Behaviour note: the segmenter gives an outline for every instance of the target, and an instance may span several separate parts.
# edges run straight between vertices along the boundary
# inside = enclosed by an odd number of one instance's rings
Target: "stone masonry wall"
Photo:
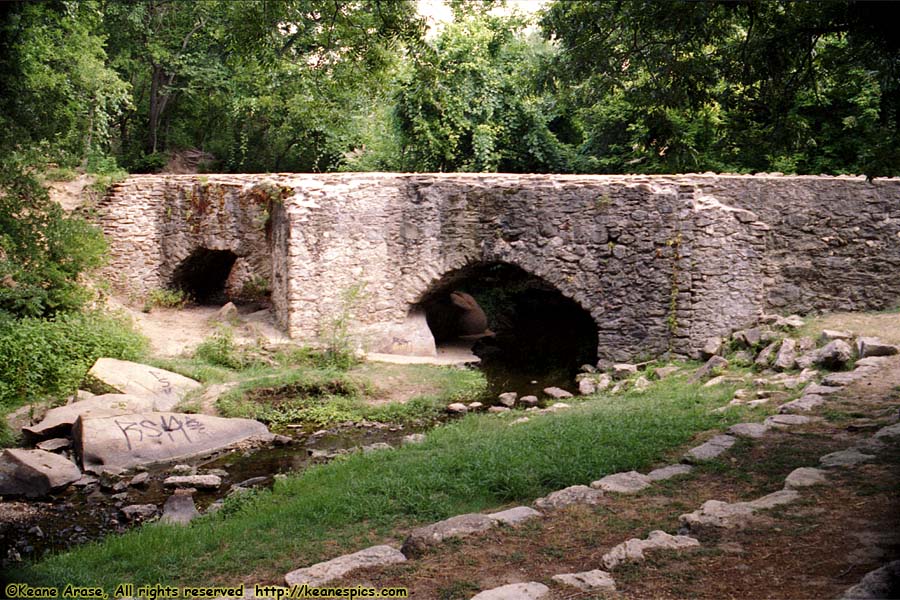
[[[404,349],[423,319],[409,316],[416,303],[448,273],[474,262],[508,262],[542,278],[587,310],[598,325],[600,356],[620,360],[657,355],[668,350],[693,356],[707,336],[721,334],[746,324],[765,311],[888,307],[900,301],[900,179],[866,183],[862,178],[686,175],[672,176],[584,176],[476,174],[373,174],[156,176],[134,176],[112,192],[102,206],[102,223],[112,242],[113,268],[133,290],[164,286],[177,263],[195,246],[232,249],[270,282],[278,321],[294,338],[326,337],[335,323],[346,319],[369,350]]]

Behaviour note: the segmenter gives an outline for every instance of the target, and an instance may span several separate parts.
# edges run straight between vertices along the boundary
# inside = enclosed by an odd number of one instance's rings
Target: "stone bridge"
[[[596,176],[475,174],[361,174],[191,175],[134,176],[114,187],[99,207],[113,258],[106,272],[117,285],[138,295],[177,284],[203,297],[222,287],[231,298],[269,288],[278,323],[295,339],[315,339],[343,320],[369,350],[428,355],[435,347],[421,312],[425,299],[477,274],[478,265],[513,264],[578,304],[596,324],[599,357],[620,360],[654,356],[667,351],[695,357],[705,338],[744,326],[762,313],[893,308],[900,299],[900,179],[867,181],[860,177],[752,176],[722,175]]]

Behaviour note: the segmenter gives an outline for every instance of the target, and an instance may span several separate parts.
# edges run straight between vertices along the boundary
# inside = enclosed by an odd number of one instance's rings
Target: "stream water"
[[[173,490],[163,487],[163,480],[171,474],[172,465],[150,468],[146,483],[135,486],[126,485],[130,479],[101,479],[95,483],[80,487],[71,486],[64,492],[41,501],[16,501],[0,503],[0,566],[8,567],[22,560],[34,559],[135,527],[140,521],[129,521],[121,510],[125,505],[152,504],[160,509]],[[191,464],[197,474],[215,473],[222,477],[223,485],[215,490],[198,490],[193,496],[198,509],[202,514],[238,487],[271,487],[275,475],[300,471],[309,465],[325,462],[342,453],[363,450],[377,444],[401,445],[403,436],[422,431],[429,426],[412,429],[390,424],[364,422],[358,424],[346,423],[328,430],[314,432],[307,429],[285,429],[280,432],[293,437],[293,442],[284,446],[230,452]],[[482,402],[487,406],[496,403],[498,394],[509,391],[541,397],[543,388],[553,386],[571,389],[574,372],[570,368],[538,369],[540,373],[491,359],[489,350],[482,366],[488,383]]]

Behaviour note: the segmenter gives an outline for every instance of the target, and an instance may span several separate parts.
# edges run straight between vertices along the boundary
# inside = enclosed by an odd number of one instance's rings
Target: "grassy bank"
[[[509,425],[517,415],[473,415],[430,432],[424,444],[387,451],[353,455],[278,482],[274,490],[239,500],[185,528],[152,525],[46,559],[14,574],[14,580],[58,586],[69,582],[112,587],[119,582],[179,584],[250,581],[278,581],[286,571],[385,539],[401,539],[404,528],[465,512],[481,510],[513,502],[526,502],[563,486],[588,482],[615,471],[646,468],[666,458],[668,452],[690,441],[695,432],[726,424],[735,414],[714,414],[709,409],[729,400],[733,387],[700,388],[678,379],[655,384],[650,391],[613,397],[596,397],[568,411],[534,417],[528,423]]]

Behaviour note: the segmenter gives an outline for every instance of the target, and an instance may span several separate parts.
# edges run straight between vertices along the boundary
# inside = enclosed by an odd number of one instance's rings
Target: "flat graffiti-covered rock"
[[[80,418],[73,429],[74,445],[86,471],[96,472],[125,470],[136,466],[170,462],[211,453],[244,441],[269,441],[274,437],[262,423],[248,419],[233,419],[209,416],[166,412],[130,414],[95,418]]]

